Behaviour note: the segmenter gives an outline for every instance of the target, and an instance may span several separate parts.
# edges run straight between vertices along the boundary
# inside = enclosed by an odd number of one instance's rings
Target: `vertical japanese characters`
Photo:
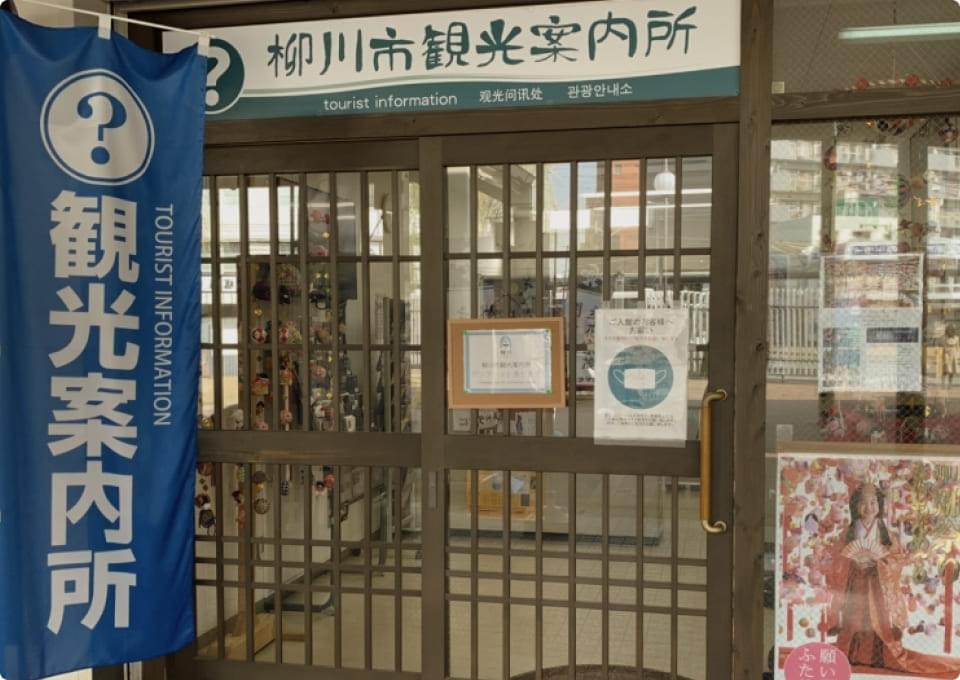
[[[55,460],[51,483],[51,535],[48,559],[51,599],[47,628],[55,634],[60,631],[67,607],[86,608],[81,624],[92,631],[106,614],[116,628],[128,628],[130,621],[130,593],[138,581],[135,573],[114,567],[134,564],[133,539],[133,470],[123,471],[137,454],[138,428],[132,406],[136,403],[138,385],[133,375],[140,357],[140,346],[131,339],[142,323],[136,312],[136,287],[141,274],[137,256],[137,203],[104,194],[82,195],[64,190],[52,201],[50,240],[54,253],[54,276],[64,284],[57,290],[58,305],[48,313],[51,327],[69,329],[70,342],[48,355],[53,368],[49,394],[63,406],[52,411],[48,429],[50,454]],[[84,530],[77,526],[95,512],[104,520],[103,550],[67,550],[72,532]],[[77,365],[96,364],[98,370],[78,375]],[[113,591],[113,612],[106,613],[109,591]]]

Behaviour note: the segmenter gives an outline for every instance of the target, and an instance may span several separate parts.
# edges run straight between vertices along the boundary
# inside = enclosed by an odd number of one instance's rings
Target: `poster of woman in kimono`
[[[789,454],[779,457],[776,616],[777,678],[783,678],[782,664],[792,649],[811,641],[831,644],[848,658],[855,678],[860,680],[888,678],[960,678],[960,586],[956,581],[960,571],[960,459]]]

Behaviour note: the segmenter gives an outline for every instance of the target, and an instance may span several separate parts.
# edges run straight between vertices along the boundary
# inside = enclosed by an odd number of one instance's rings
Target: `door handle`
[[[728,394],[723,388],[706,392],[702,400],[700,416],[700,518],[703,529],[709,534],[720,534],[726,532],[728,526],[722,521],[712,522],[710,518],[711,502],[712,443],[712,402],[726,400]]]

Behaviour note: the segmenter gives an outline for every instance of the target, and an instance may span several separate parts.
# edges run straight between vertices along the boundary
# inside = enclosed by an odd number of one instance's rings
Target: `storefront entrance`
[[[201,428],[198,480],[197,593],[198,645],[178,659],[178,677],[404,677],[455,678],[572,677],[714,678],[731,676],[732,542],[732,506],[737,144],[735,124],[421,138],[417,140],[211,148],[206,160]],[[684,308],[691,319],[687,442],[680,446],[596,444],[593,423],[593,314],[602,307]],[[446,409],[446,319],[561,316],[565,318],[568,401],[565,409],[459,411]],[[714,455],[706,479],[700,479],[702,445]],[[699,428],[703,408],[712,419],[708,432]],[[713,495],[702,515],[700,497]]]

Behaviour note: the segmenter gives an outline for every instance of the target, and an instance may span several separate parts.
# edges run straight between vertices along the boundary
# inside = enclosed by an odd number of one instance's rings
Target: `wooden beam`
[[[735,359],[736,363],[734,433],[734,540],[733,677],[738,680],[757,680],[765,671],[763,599],[763,556],[765,467],[764,463],[766,398],[769,204],[769,178],[771,119],[773,0],[742,0],[739,195],[739,220],[737,253]]]
[[[458,111],[454,115],[444,112],[432,112],[413,114],[374,114],[355,116],[300,117],[266,120],[209,121],[206,126],[205,143],[208,147],[258,144],[393,138],[408,139],[426,136],[641,127],[649,126],[708,124],[738,121],[737,97],[714,98],[611,104],[583,104],[561,107],[532,107],[521,109]]]
[[[844,91],[793,93],[773,96],[773,106],[772,117],[775,122],[780,123],[849,118],[872,118],[890,116],[954,115],[960,110],[960,85],[946,88],[903,88],[868,91]]]

